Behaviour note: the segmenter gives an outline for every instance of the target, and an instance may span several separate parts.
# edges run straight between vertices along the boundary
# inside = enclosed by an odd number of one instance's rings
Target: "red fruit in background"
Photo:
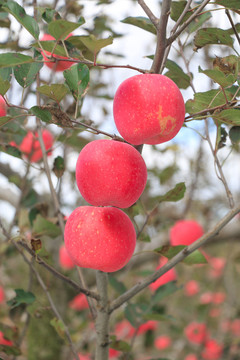
[[[224,302],[226,298],[226,293],[222,292],[214,292],[216,293],[212,293],[212,302],[215,304],[220,304]]]
[[[199,291],[199,286],[198,282],[194,280],[191,280],[187,282],[184,287],[184,291],[187,296],[192,296],[196,295]]]
[[[175,223],[175,224],[170,230],[170,243],[172,246],[183,245],[189,245],[191,244],[203,235],[204,232],[202,227],[197,221],[193,220],[180,220]]]
[[[144,161],[141,155],[133,146],[119,141],[109,140],[95,140],[87,144],[82,150],[79,155],[76,166],[76,181],[80,192],[86,201],[92,205],[97,206],[114,206],[122,208],[127,208],[134,204],[141,195],[145,187],[147,179],[147,169]]]
[[[131,258],[135,248],[136,242],[136,234],[135,229],[130,219],[122,210],[112,207],[101,207],[83,206],[75,209],[70,215],[66,223],[64,237],[66,249],[74,262],[80,267],[96,269],[107,272],[113,272],[118,270],[125,266]]]
[[[240,336],[240,319],[237,319],[233,320],[230,324],[230,329],[233,335],[238,336]]]
[[[154,282],[149,285],[149,287],[153,292],[161,286],[171,281],[173,281],[177,279],[177,275],[175,269],[173,268],[164,274]],[[156,269],[157,270],[161,268],[163,266],[168,262],[168,259],[165,257],[161,257],[159,263],[159,264]]]
[[[3,334],[0,330],[0,345],[13,346],[13,344],[11,340],[9,340],[5,339]]]
[[[0,94],[0,117],[6,116],[7,111],[6,108],[6,104],[4,99]]]
[[[205,360],[217,360],[221,358],[223,350],[223,345],[220,344],[216,341],[212,339],[208,339],[204,345],[204,349],[201,354],[202,358]]]
[[[117,337],[119,339],[127,338],[131,337],[134,333],[135,332],[135,328],[132,326],[128,320],[125,319],[115,325],[114,333]]]
[[[210,267],[209,273],[212,278],[217,278],[223,275],[224,268],[226,264],[226,260],[225,258],[217,257],[210,257],[208,260],[208,262],[211,268]]]
[[[74,310],[80,311],[88,308],[89,306],[86,296],[82,293],[81,293],[77,295],[69,302],[69,307]]]
[[[167,348],[171,345],[171,338],[169,336],[165,335],[160,335],[162,336],[159,336],[155,339],[154,344],[155,348],[159,350],[163,350]]]
[[[202,294],[200,298],[200,303],[203,304],[208,304],[212,302],[213,296],[212,292],[206,292]]]
[[[158,323],[159,322],[152,320],[150,320],[145,323],[141,325],[137,328],[137,335],[140,335],[145,333],[150,330],[152,330],[153,331],[157,329]]]
[[[86,354],[84,355],[80,353],[78,353],[79,360],[91,360],[91,355],[90,354]]]
[[[75,264],[70,257],[68,253],[64,244],[60,247],[59,252],[59,264],[60,264],[62,268],[67,269],[71,269],[75,267]]]
[[[112,348],[110,348],[109,351],[109,359],[118,359],[119,355],[120,357],[121,352]]]
[[[54,71],[63,71],[67,69],[72,66],[76,62],[66,61],[59,60],[59,59],[69,59],[66,57],[54,54],[52,55],[53,58],[58,59],[58,60],[59,61],[54,62],[47,58],[51,56],[51,53],[47,51],[46,50],[45,53],[45,55],[43,51],[42,50],[41,53],[45,61],[45,65],[51,69],[54,69]],[[56,40],[54,37],[49,34],[44,34],[40,41],[52,41]],[[74,34],[69,34],[66,38],[66,39],[73,35]]]
[[[198,360],[197,356],[194,354],[189,354],[183,359],[186,360]]]
[[[122,137],[127,141],[135,145],[144,144],[159,144],[167,141],[176,136],[183,124],[185,116],[185,107],[182,95],[176,84],[166,76],[158,74],[143,74],[130,77],[121,83],[114,96],[113,111],[114,120],[117,128]]]
[[[37,162],[41,160],[43,156],[37,132],[34,133],[30,131],[29,130],[27,134],[24,138],[20,146],[19,147],[20,151],[28,158],[30,162]],[[44,129],[42,132],[42,136],[46,151],[48,156],[51,155],[51,151],[47,151],[52,148],[54,140],[53,136],[48,130]]]
[[[186,328],[185,326],[184,332],[188,340],[193,343],[197,344],[201,344],[205,342],[208,337],[208,334],[206,326],[204,323],[191,322]]]
[[[2,286],[0,286],[0,304],[4,302],[5,300],[5,294],[4,290]]]

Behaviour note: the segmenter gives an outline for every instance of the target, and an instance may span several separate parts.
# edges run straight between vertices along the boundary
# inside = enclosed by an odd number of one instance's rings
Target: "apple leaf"
[[[54,49],[54,54],[62,56],[67,56],[66,52],[63,46],[58,44],[56,46],[56,41],[54,40],[51,40],[47,41],[41,41],[33,43],[32,46],[33,47],[39,50],[40,50],[40,48],[39,44],[41,44],[42,48],[46,51],[52,54],[52,53]]]
[[[196,18],[191,22],[187,28],[189,34],[190,34],[198,30],[205,22],[209,20],[212,16],[210,12],[206,12],[201,15],[197,16],[197,18]]]
[[[175,202],[181,200],[184,196],[186,189],[185,183],[181,182],[183,183],[178,183],[174,188],[169,191],[164,195],[157,197],[157,199],[159,203],[165,201],[171,202]]]
[[[63,134],[59,135],[58,140],[59,141],[65,144],[74,148],[79,151],[89,142],[88,140],[84,138],[79,136],[80,130],[75,131],[71,132],[71,134]]]
[[[126,319],[128,320],[133,327],[137,328],[141,322],[142,320],[142,312],[137,304],[135,304],[127,303],[129,304],[125,307],[124,311]]]
[[[11,118],[13,117],[7,116],[4,116],[0,117],[0,127],[4,125],[13,119]]]
[[[56,40],[63,40],[73,31],[83,24],[84,24],[85,21],[83,17],[80,17],[79,22],[77,23],[72,22],[64,20],[65,19],[60,19],[53,21],[50,22],[48,26],[48,30],[49,34],[53,36]]]
[[[35,295],[31,292],[27,292],[22,289],[15,289],[16,296],[12,299],[8,301],[7,302],[8,305],[12,307],[10,308],[14,308],[22,304],[32,304],[36,299]]]
[[[17,158],[22,158],[22,154],[20,150],[14,146],[8,145],[0,145],[0,151],[2,151],[8,154],[9,155],[13,156]]]
[[[52,122],[52,116],[50,112],[46,109],[41,108],[43,107],[37,106],[32,106],[34,107],[30,108],[30,113],[34,114],[36,116],[41,119],[41,120],[45,122],[50,123]]]
[[[186,102],[185,107],[186,105],[186,112],[190,114],[198,113],[200,111],[210,108],[223,105],[227,102],[224,95],[222,91],[216,90],[210,90],[205,92],[201,92],[194,94],[194,99],[190,99]],[[226,90],[225,89],[225,93],[229,101],[230,100],[232,99],[232,94],[230,91]]]
[[[187,2],[188,1],[173,1],[171,4],[171,10],[170,15],[171,19],[175,21],[176,22],[179,18],[183,12],[186,6]],[[191,9],[191,7],[183,18],[181,22],[181,23],[185,22],[192,14]]]
[[[26,13],[23,7],[22,7],[16,2],[12,0],[8,0],[7,2],[3,4],[2,9],[7,12],[14,16],[17,21],[36,39],[38,39],[40,31],[38,25],[38,24],[35,19],[31,16],[26,14]]]
[[[183,71],[179,65],[178,65],[173,61],[168,59],[166,62],[165,67],[170,71],[167,71],[164,75],[168,77],[174,81],[179,88],[185,89],[189,87],[190,85],[190,77],[186,74]]]
[[[6,67],[4,68],[0,68],[0,76],[2,79],[3,80],[8,80],[10,83],[12,76],[12,67]]]
[[[240,142],[240,126],[235,126],[231,127],[231,128],[229,132],[229,135],[230,139],[233,144],[238,143]]]
[[[15,346],[1,345],[0,343],[0,356],[2,356],[1,354],[3,353],[7,355],[11,355],[15,357],[21,355],[21,353],[20,349]],[[9,357],[0,357],[0,360],[9,360]]]
[[[93,35],[92,34],[88,36],[81,36],[81,40],[84,45],[95,55],[103,48],[113,43],[113,37],[111,36],[105,39],[98,39]]]
[[[63,74],[64,75],[66,84],[69,88],[72,94],[76,101],[80,100],[80,98],[84,96],[88,88],[89,80],[89,71],[88,67],[84,64],[79,63],[70,67],[70,68],[64,71]]]
[[[43,85],[37,88],[37,91],[46,96],[54,100],[58,103],[66,96],[68,92],[68,88],[63,84],[53,84],[51,85]]]
[[[10,82],[7,80],[3,80],[0,75],[0,93],[3,97],[4,96],[6,92],[7,92],[10,87]]]
[[[65,338],[65,334],[64,323],[59,319],[57,319],[56,317],[54,318],[50,321],[50,323],[56,331],[57,333],[60,337],[61,338],[66,340]]]
[[[17,81],[23,88],[25,88],[31,85],[35,80],[37,73],[39,72],[43,65],[43,63],[35,62],[34,63],[24,64],[15,66],[14,69],[14,74]],[[42,56],[40,55],[34,59],[39,60],[43,59],[42,58]]]
[[[235,125],[240,126],[240,109],[226,109],[228,110],[224,110],[216,114],[212,115],[212,117],[216,120],[220,121],[229,125]]]
[[[59,13],[54,9],[48,8],[43,8],[39,7],[38,9],[41,14],[42,17],[45,22],[49,23],[53,21],[53,20],[57,20],[61,19],[61,17]]]
[[[171,259],[185,248],[187,247],[185,245],[171,246],[166,245],[156,249],[153,251],[169,259]],[[207,263],[207,261],[203,254],[198,250],[196,250],[181,261],[185,263],[186,264],[190,265],[197,264],[203,264]]]
[[[223,87],[226,87],[231,85],[237,80],[238,72],[234,73],[236,74],[229,73],[225,74],[224,72],[219,69],[212,69],[202,70],[200,66],[199,65],[198,71],[199,69],[199,73],[203,73],[213,80],[213,81],[217,83]],[[237,66],[236,69],[238,68]]]
[[[7,12],[0,12],[0,27],[3,28],[8,28],[9,30],[11,23],[9,19],[8,14]]]
[[[178,288],[175,281],[170,281],[172,282],[168,282],[168,283],[161,286],[156,290],[151,298],[151,305],[153,305],[157,304],[161,301],[166,297],[174,293],[181,288],[179,286]]]
[[[56,178],[61,178],[63,176],[65,169],[64,159],[60,156],[58,156],[54,159],[53,170],[54,174],[58,177]]]
[[[0,68],[5,68],[14,67],[14,66],[23,64],[30,63],[34,62],[34,59],[32,57],[18,53],[2,53],[4,54],[0,54]]]
[[[58,226],[52,222],[46,219],[39,214],[38,214],[34,222],[33,223],[33,232],[35,236],[37,236],[46,235],[51,237],[54,238],[60,235],[61,233],[59,226]]]
[[[218,28],[206,28],[202,29],[199,29],[194,38],[194,43],[195,45],[197,50],[205,46],[210,44],[225,45],[232,47],[233,47],[233,39],[226,30],[225,30]]]
[[[120,21],[123,23],[133,25],[151,33],[156,34],[157,32],[155,27],[151,21],[147,18],[145,17],[141,17],[142,16],[138,17],[128,17],[123,20]]]
[[[119,294],[123,294],[127,289],[125,285],[121,282],[117,280],[114,276],[109,276],[109,283],[115,291],[119,293]]]
[[[110,337],[110,342],[111,340],[109,347],[119,351],[126,352],[132,351],[131,350],[131,346],[126,342],[122,340],[117,340],[116,336],[112,335]]]
[[[240,9],[240,4],[239,0],[215,0],[215,4],[223,6],[226,8],[233,9]]]

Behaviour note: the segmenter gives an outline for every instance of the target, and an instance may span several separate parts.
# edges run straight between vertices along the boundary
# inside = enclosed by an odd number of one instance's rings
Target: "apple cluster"
[[[115,123],[119,132],[123,136],[123,141],[101,139],[90,142],[83,148],[78,157],[76,165],[76,182],[81,195],[92,206],[81,206],[74,210],[70,215],[66,223],[64,237],[66,250],[74,264],[81,267],[97,269],[106,272],[113,272],[119,270],[127,264],[133,254],[136,243],[136,232],[130,219],[122,209],[130,207],[137,201],[143,192],[147,181],[147,168],[141,155],[134,145],[149,144],[159,144],[173,138],[178,132],[183,124],[185,113],[184,101],[180,91],[174,82],[165,76],[158,74],[143,74],[134,76],[124,81],[118,88],[114,98],[113,107],[113,114]]]

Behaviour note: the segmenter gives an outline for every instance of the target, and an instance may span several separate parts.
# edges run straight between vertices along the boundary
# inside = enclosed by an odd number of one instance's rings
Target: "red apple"
[[[113,110],[114,121],[119,132],[126,141],[135,145],[143,144],[159,144],[167,141],[176,136],[183,124],[185,116],[185,107],[182,95],[176,84],[166,76],[158,74],[139,74],[131,77],[122,82],[118,88],[114,97]]]
[[[177,279],[177,275],[175,270],[176,269],[172,268],[164,274],[154,282],[149,285],[149,287],[153,292],[161,286],[171,281],[173,281]],[[168,259],[165,257],[161,257],[159,263],[159,264],[156,269],[157,270],[163,266],[168,262]]]
[[[230,325],[230,329],[233,335],[240,337],[240,319],[236,319],[232,321],[229,325]]]
[[[183,359],[186,360],[198,360],[197,356],[194,354],[189,354]]]
[[[148,320],[147,322],[141,325],[137,328],[137,335],[140,335],[145,333],[150,330],[154,331],[155,330],[156,330],[158,326],[158,322],[154,320]]]
[[[226,293],[222,292],[219,291],[219,292],[212,293],[212,302],[215,304],[220,304],[224,302],[226,298]]]
[[[0,117],[6,116],[7,111],[6,110],[6,104],[4,99],[0,94]]]
[[[75,265],[74,263],[68,254],[68,253],[64,244],[60,247],[59,252],[59,262],[60,264],[63,269],[71,269],[75,267]]]
[[[78,353],[79,360],[91,360],[91,355],[89,354],[84,354]]]
[[[202,344],[207,340],[208,336],[208,334],[206,326],[204,323],[192,322],[191,323],[186,326],[188,327],[185,327],[184,332],[189,341],[196,344]]]
[[[111,140],[106,140],[102,139],[93,141],[87,144],[82,150],[79,155],[76,166],[76,180],[79,190],[86,201],[92,205],[97,206],[106,206],[110,205],[122,208],[127,208],[134,204],[138,199],[142,193],[145,187],[147,179],[147,169],[144,160],[138,151],[132,146],[122,142]]]
[[[200,298],[200,303],[203,304],[208,304],[212,302],[213,298],[213,293],[208,291],[208,292],[203,293]]]
[[[189,245],[191,244],[203,235],[204,232],[202,227],[197,221],[193,220],[178,220],[170,230],[170,243],[172,246],[183,245]]]
[[[20,151],[28,158],[30,162],[37,162],[41,160],[42,160],[42,152],[39,140],[38,139],[38,133],[36,132],[34,133],[30,131],[29,130],[27,134],[24,138],[20,146],[19,147]],[[47,155],[51,155],[51,151],[47,151],[52,148],[54,140],[53,136],[48,130],[44,129],[42,132],[43,141],[47,152]]]
[[[2,286],[0,286],[0,304],[4,302],[5,300],[5,294],[4,290]]]
[[[135,328],[132,326],[128,320],[125,319],[119,322],[115,325],[114,334],[116,334],[117,338],[120,339],[132,337],[135,332]]]
[[[155,348],[159,350],[163,350],[167,348],[171,345],[171,338],[169,336],[165,335],[161,335],[156,338],[154,342]]]
[[[82,293],[81,293],[77,295],[69,302],[69,307],[74,310],[81,311],[86,309],[90,306],[89,305],[86,297],[87,296]]]
[[[109,359],[119,359],[119,357],[121,354],[121,352],[112,348],[110,348],[109,351]]]
[[[223,349],[223,345],[218,343],[217,341],[213,339],[208,339],[204,345],[204,349],[201,354],[202,358],[205,360],[217,360],[221,358],[222,357]]]
[[[54,54],[52,56],[54,59],[58,59],[55,62],[50,60],[48,57],[52,57],[50,52],[46,51],[45,52],[41,51],[41,53],[45,61],[45,65],[51,69],[58,72],[59,71],[63,71],[67,69],[72,66],[76,62],[66,61],[59,61],[59,59],[68,59],[68,57],[66,57]],[[54,37],[49,34],[44,34],[40,41],[52,41],[56,40]],[[73,35],[74,34],[69,34],[66,38],[66,39]]]
[[[13,346],[13,344],[11,340],[9,340],[5,339],[4,335],[0,330],[0,345]]]
[[[215,278],[221,277],[223,274],[224,268],[226,264],[226,259],[222,257],[209,257],[208,262],[210,266],[211,267],[209,271],[210,277]]]
[[[122,210],[112,207],[102,207],[82,206],[75,209],[70,215],[66,223],[64,237],[66,249],[74,262],[80,267],[96,269],[106,272],[113,272],[119,270],[127,264],[131,258],[135,248],[136,242],[136,233],[133,225],[130,219]]]
[[[196,295],[199,291],[199,286],[198,282],[194,280],[191,280],[187,282],[184,287],[185,294],[188,296],[192,296]]]

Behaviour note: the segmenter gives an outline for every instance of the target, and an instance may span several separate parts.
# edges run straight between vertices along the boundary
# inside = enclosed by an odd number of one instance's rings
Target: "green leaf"
[[[207,110],[208,108],[212,108],[226,104],[226,100],[224,95],[222,91],[216,90],[208,90],[210,91],[196,93],[193,100],[191,99],[187,101],[185,105],[187,113],[192,114],[197,113],[206,109]],[[225,93],[229,101],[230,100],[232,99],[232,94],[230,91],[226,90],[225,89]]]
[[[5,68],[14,67],[14,66],[23,64],[30,63],[34,62],[34,59],[33,59],[29,56],[24,55],[20,53],[2,53],[4,54],[0,54],[0,68]]]
[[[215,0],[215,4],[221,5],[225,7],[225,8],[234,9],[240,9],[240,5],[239,0]]]
[[[49,23],[54,20],[58,20],[62,18],[61,17],[59,13],[55,10],[50,8],[43,8],[39,7],[39,12],[40,12],[43,19],[45,21],[48,23]]]
[[[60,156],[59,156],[54,159],[53,170],[54,174],[59,178],[61,178],[63,176],[65,169],[64,159]]]
[[[133,327],[137,328],[141,322],[142,320],[142,313],[143,312],[139,311],[139,306],[136,304],[130,304],[130,303],[125,307],[124,311],[126,319],[130,322]]]
[[[21,151],[14,146],[8,145],[3,146],[3,145],[1,146],[0,144],[0,151],[2,151],[8,154],[9,155],[13,156],[17,158],[21,158],[20,159],[22,158],[21,154],[22,155]]]
[[[84,45],[95,55],[103,48],[113,43],[113,37],[111,36],[105,39],[98,39],[93,35],[92,34],[88,36],[81,36],[81,40]]]
[[[189,87],[190,85],[190,77],[186,74],[183,71],[180,66],[178,66],[175,62],[171,60],[168,60],[167,59],[165,67],[170,71],[167,71],[164,75],[168,77],[174,81],[179,88],[185,89]]]
[[[53,326],[57,333],[60,337],[60,338],[65,339],[65,332],[64,323],[60,320],[55,317],[56,318],[53,318],[50,322],[51,325]]]
[[[22,289],[15,289],[16,296],[12,299],[8,301],[7,302],[8,305],[12,307],[10,308],[14,308],[22,304],[32,304],[36,299],[35,295],[31,292],[27,292]]]
[[[233,38],[229,35],[227,31],[217,28],[205,28],[203,29],[199,29],[194,38],[194,43],[196,47],[197,51],[200,48],[205,47],[203,46],[211,44],[226,45],[232,47],[233,47]]]
[[[0,93],[3,97],[4,96],[10,87],[10,82],[7,80],[3,80],[0,76]]]
[[[54,100],[58,103],[66,96],[68,92],[68,88],[63,84],[53,84],[51,85],[44,85],[37,88],[37,91],[46,96]]]
[[[84,24],[85,20],[81,17],[78,23],[71,22],[61,19],[56,20],[49,23],[48,28],[48,32],[57,40],[63,40],[73,31],[83,24]]]
[[[197,16],[189,25],[187,29],[188,29],[189,34],[190,34],[198,30],[205,22],[209,20],[212,16],[210,12],[206,12],[201,15]]]
[[[54,238],[60,235],[61,233],[60,227],[56,225],[50,221],[46,219],[39,214],[38,214],[34,222],[33,227],[33,231],[34,235],[40,236],[41,235],[46,235],[51,237]]]
[[[21,204],[25,207],[30,207],[34,205],[38,200],[38,196],[35,190],[31,188],[28,188],[28,190],[25,195],[22,199]]]
[[[235,143],[239,143],[240,141],[240,126],[235,126],[231,127],[231,128],[229,132],[229,135],[231,142],[235,144]]]
[[[184,196],[186,189],[185,183],[181,182],[183,183],[178,183],[173,189],[169,191],[164,195],[157,197],[158,202],[168,201],[169,202],[175,202],[181,200]]]
[[[0,127],[4,125],[13,119],[11,118],[13,117],[7,116],[4,116],[0,117]]]
[[[163,246],[154,250],[156,253],[160,254],[169,259],[171,259],[184,249],[187,246],[182,245],[174,246],[170,246],[166,245],[168,246]],[[197,264],[203,264],[207,263],[206,259],[202,253],[198,250],[196,250],[181,261],[185,263],[186,264],[190,265]]]
[[[32,46],[33,47],[39,50],[41,50],[39,44],[39,42],[44,50],[50,52],[52,55],[53,49],[55,55],[59,55],[65,57],[67,56],[66,52],[63,46],[59,45],[60,44],[56,45],[56,41],[55,40],[51,40],[47,41],[41,41],[33,43]]]
[[[9,82],[11,81],[12,73],[12,68],[10,67],[6,67],[4,68],[0,68],[0,77],[4,80],[8,80]]]
[[[171,10],[170,15],[171,19],[175,21],[176,22],[179,18],[183,12],[186,6],[187,2],[188,1],[173,1],[171,5]],[[181,24],[187,20],[192,14],[192,13],[190,8],[184,17],[181,22]]]
[[[34,114],[36,116],[41,119],[41,120],[45,122],[50,123],[52,122],[52,116],[50,112],[46,109],[44,109],[38,106],[32,106],[34,107],[30,108],[30,113]]]
[[[170,281],[172,282],[168,282],[168,283],[161,286],[155,291],[151,299],[151,305],[153,305],[157,304],[161,301],[166,297],[173,294],[174,293],[181,288],[179,287],[177,287],[175,281]]]
[[[155,27],[149,19],[150,18],[143,17],[139,16],[141,17],[128,17],[121,21],[123,23],[133,25],[151,33],[156,34],[157,32]]]
[[[14,357],[22,355],[21,354],[21,353],[20,349],[14,346],[0,345],[0,352],[2,352],[7,355],[13,355]],[[6,358],[7,357],[1,358],[0,356],[0,359],[5,360]],[[8,357],[7,359],[9,359]]]
[[[0,12],[0,28],[10,28],[11,23],[8,17],[8,13],[6,12]]]
[[[122,352],[127,352],[131,351],[131,346],[126,342],[121,340],[117,340],[116,337],[117,336],[111,335],[110,338],[111,341],[109,347]]]
[[[212,115],[212,117],[216,120],[220,121],[229,125],[235,125],[240,126],[240,109],[226,109],[228,110],[224,110],[216,114]]]
[[[114,276],[109,276],[109,283],[115,291],[119,293],[119,294],[123,294],[127,289],[125,285],[121,282],[117,280]]]
[[[142,232],[138,238],[139,241],[146,242],[148,243],[151,242],[151,239],[149,235],[145,233]]]
[[[228,73],[226,74],[222,71],[218,69],[212,69],[202,70],[200,66],[199,65],[198,71],[199,69],[199,73],[203,73],[213,80],[215,82],[219,84],[220,86],[225,87],[232,85],[237,79],[238,73],[237,71],[235,74],[230,74]]]
[[[17,81],[23,88],[25,88],[31,85],[35,80],[37,74],[43,66],[43,63],[33,62],[35,63],[25,64],[15,66],[14,70],[14,74]],[[36,60],[41,60],[42,58],[41,54],[40,56],[37,57]]]
[[[89,80],[89,70],[87,66],[79,63],[70,67],[70,68],[64,71],[63,74],[65,78],[65,81],[71,92],[76,101],[77,101],[82,97],[84,96],[88,88]]]
[[[58,137],[58,140],[66,145],[70,146],[74,148],[79,151],[89,142],[88,140],[80,136],[79,135],[79,129],[78,131],[74,131],[70,134],[63,134]]]
[[[23,7],[22,7],[17,3],[15,1],[9,0],[7,2],[3,4],[3,10],[4,10],[8,12],[15,17],[16,20],[24,27],[25,27],[28,32],[36,39],[38,39],[40,31],[37,23],[35,19],[31,16],[27,15]]]

